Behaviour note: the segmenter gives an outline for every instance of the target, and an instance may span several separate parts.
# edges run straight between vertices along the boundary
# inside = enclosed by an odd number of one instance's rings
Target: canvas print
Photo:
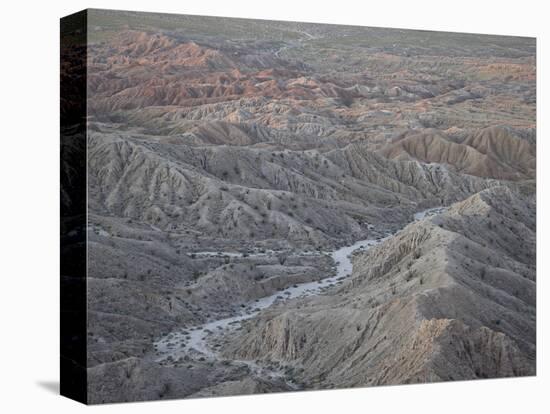
[[[536,374],[536,40],[532,38],[89,9],[61,20],[61,73],[62,393],[87,404],[172,399],[527,376]]]

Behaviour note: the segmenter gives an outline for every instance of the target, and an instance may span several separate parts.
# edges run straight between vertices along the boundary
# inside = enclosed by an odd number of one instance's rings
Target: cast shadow
[[[49,392],[59,395],[60,390],[59,381],[37,381],[36,384],[40,387]]]

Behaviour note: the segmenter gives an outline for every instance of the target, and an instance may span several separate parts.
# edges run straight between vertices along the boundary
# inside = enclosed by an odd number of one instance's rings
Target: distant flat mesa
[[[416,160],[426,163],[432,163],[445,164],[462,173],[483,177],[510,180],[534,179],[536,171],[536,150],[535,145],[520,137],[506,127],[489,127],[467,135],[463,139],[452,140],[442,132],[431,129],[426,131],[406,133],[383,148],[378,152],[388,158],[399,160]]]

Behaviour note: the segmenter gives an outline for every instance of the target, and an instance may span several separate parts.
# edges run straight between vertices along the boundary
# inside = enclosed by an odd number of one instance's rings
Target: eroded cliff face
[[[442,214],[413,223],[381,245],[355,257],[353,277],[340,290],[332,295],[288,303],[246,324],[246,333],[239,337],[226,354],[243,358],[283,361],[294,366],[297,380],[306,382],[306,386],[323,387],[334,385],[354,386],[532,375],[535,371],[535,220],[534,199],[525,199],[503,186],[483,191],[454,205]]]

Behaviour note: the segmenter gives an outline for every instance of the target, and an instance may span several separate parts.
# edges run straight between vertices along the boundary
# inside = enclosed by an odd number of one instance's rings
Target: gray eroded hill
[[[88,360],[90,401],[104,402],[288,390],[288,375],[309,388],[530,374],[534,368],[534,189],[536,118],[535,39],[341,26],[90,10],[89,47],[87,51],[89,302]],[[364,239],[379,239],[411,222],[414,213],[432,207],[458,203],[443,215],[412,224],[378,248],[357,257],[352,283],[328,289],[324,295],[261,311],[238,335],[220,338],[229,360],[208,361],[192,353],[164,364],[157,361],[155,345],[160,338],[245,311],[257,299],[296,284],[332,276],[334,265],[325,253]],[[71,210],[75,165],[62,164],[63,204]],[[258,371],[234,358],[245,344],[247,357],[258,359],[265,371]],[[269,359],[284,361],[283,378],[269,378]],[[66,140],[62,152],[70,157],[85,142]],[[77,90],[66,90],[68,116]],[[61,73],[70,77],[75,60],[69,58]],[[70,58],[83,51],[63,50]]]
[[[216,146],[199,147],[161,142],[155,143],[121,133],[117,136],[94,133],[90,140],[89,175],[91,202],[94,210],[100,214],[120,216],[151,224],[165,231],[198,232],[219,238],[264,240],[283,237],[294,243],[307,244],[316,247],[364,238],[370,226],[389,225],[397,228],[407,222],[419,203],[440,205],[459,200],[483,189],[496,185],[495,181],[455,173],[440,165],[428,165],[413,161],[389,160],[372,152],[365,145],[354,144],[322,154],[317,151],[275,151],[261,148]]]
[[[503,187],[483,191],[452,206],[444,213],[412,224],[381,245],[355,257],[353,279],[334,294],[295,302],[266,313],[246,325],[246,333],[234,341],[225,354],[237,357],[294,364],[296,380],[305,382],[304,387],[353,386],[532,375],[535,371],[535,210],[533,198],[524,198]]]

